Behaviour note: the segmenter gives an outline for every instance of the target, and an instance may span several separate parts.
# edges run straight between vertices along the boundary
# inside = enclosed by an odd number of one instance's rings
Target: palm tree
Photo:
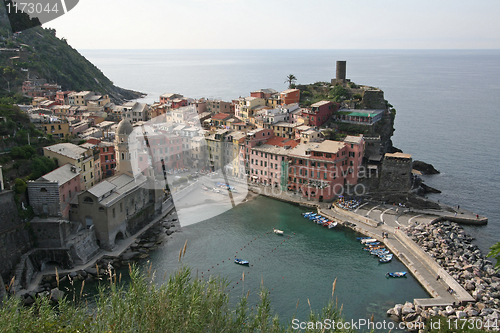
[[[292,85],[297,79],[293,74],[289,74],[287,77],[286,81],[283,83],[289,83],[289,87],[290,89]]]

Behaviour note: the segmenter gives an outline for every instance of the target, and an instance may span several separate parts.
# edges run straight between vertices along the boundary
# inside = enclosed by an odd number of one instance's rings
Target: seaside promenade
[[[345,210],[330,204],[307,200],[300,195],[274,190],[267,186],[262,186],[251,184],[248,189],[253,192],[280,200],[318,209],[318,213],[360,233],[377,239],[383,242],[391,252],[393,252],[414,276],[432,298],[415,299],[414,303],[425,308],[429,307],[455,305],[468,302],[473,302],[474,298],[431,257],[404,233],[403,228],[412,223],[432,223],[433,221],[453,218],[457,219],[453,210],[448,206],[442,206],[443,210],[409,210],[405,208],[368,202],[361,205],[358,209],[351,211]],[[478,217],[472,213],[461,209],[455,214],[465,222],[488,221],[485,217]],[[382,232],[388,233],[388,238],[382,239]],[[454,292],[449,292],[450,287]]]

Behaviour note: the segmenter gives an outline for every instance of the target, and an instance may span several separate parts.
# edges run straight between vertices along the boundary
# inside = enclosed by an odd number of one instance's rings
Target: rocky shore
[[[409,302],[402,304],[396,304],[395,308],[388,309],[387,314],[394,320],[406,322],[424,322],[433,317],[440,316],[451,320],[460,319],[475,323],[482,322],[482,327],[487,327],[497,331],[500,324],[500,273],[495,272],[493,263],[487,259],[476,245],[472,244],[472,237],[466,234],[462,227],[454,223],[443,221],[427,225],[419,224],[413,224],[405,230],[407,235],[425,251],[462,286],[471,294],[476,301],[468,304],[424,309]]]
[[[149,253],[154,250],[163,243],[174,233],[180,230],[180,226],[175,214],[166,217],[154,225],[142,234],[124,251],[118,257],[105,255],[96,261],[95,265],[79,270],[74,271],[66,275],[61,276],[51,275],[44,276],[37,288],[30,292],[23,295],[23,301],[25,305],[30,305],[34,303],[37,297],[49,297],[53,303],[57,303],[65,294],[59,284],[67,280],[91,282],[101,279],[109,269],[116,270],[127,268],[129,264],[149,257]]]

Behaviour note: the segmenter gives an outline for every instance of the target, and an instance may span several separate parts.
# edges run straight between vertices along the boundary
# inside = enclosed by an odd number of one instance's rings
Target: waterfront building
[[[166,104],[170,101],[174,99],[181,98],[183,97],[183,95],[174,93],[165,93],[160,96],[160,104]]]
[[[289,150],[299,145],[296,141],[291,139],[274,136],[254,146],[251,150],[249,160],[250,168],[249,173],[252,180],[253,181],[266,185],[271,185],[275,187],[279,187],[283,190],[287,190],[288,180],[288,174],[290,158],[288,156]]]
[[[288,179],[289,183],[288,190],[299,191],[304,197],[316,199],[320,201],[331,201],[336,195],[343,194],[348,189],[357,184],[358,176],[357,163],[361,161],[364,142],[362,137],[354,137],[345,142],[326,140],[320,143],[316,143],[312,142],[299,144],[295,148],[291,149],[288,155],[291,159]]]
[[[333,117],[335,121],[347,123],[359,124],[368,125],[372,125],[381,119],[386,111],[381,109],[379,110],[352,110],[343,108],[339,110],[335,113]]]

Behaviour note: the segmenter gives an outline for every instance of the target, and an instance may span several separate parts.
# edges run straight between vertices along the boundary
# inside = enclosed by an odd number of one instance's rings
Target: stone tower
[[[337,83],[345,83],[346,81],[346,61],[337,61],[336,64],[336,79]]]
[[[133,155],[138,153],[134,151],[130,134],[133,132],[133,128],[131,124],[127,119],[123,119],[118,125],[116,131],[115,139],[116,167],[116,175],[125,173],[133,177],[134,176],[133,159]]]
[[[344,85],[349,82],[350,82],[350,79],[346,79],[346,61],[337,61],[336,64],[336,78],[331,80],[331,84],[335,85],[337,84]]]

